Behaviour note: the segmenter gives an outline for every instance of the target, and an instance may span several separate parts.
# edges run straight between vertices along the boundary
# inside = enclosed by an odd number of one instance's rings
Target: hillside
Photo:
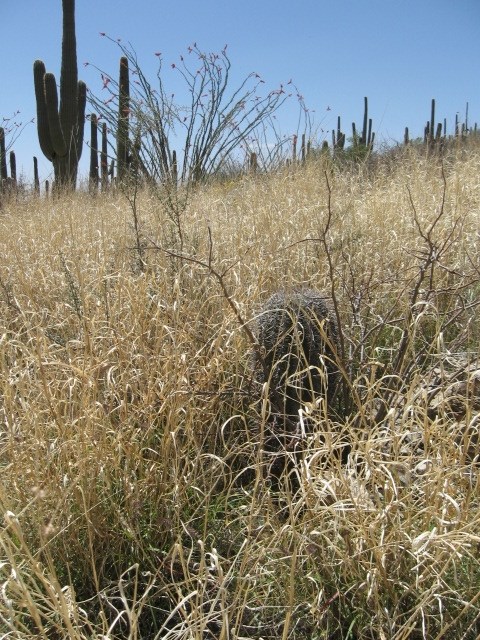
[[[480,147],[473,136],[466,144],[451,147],[442,158],[423,149],[405,148],[371,163],[340,167],[325,157],[266,176],[248,176],[214,183],[195,192],[186,204],[150,190],[5,201],[0,212],[0,475],[0,633],[9,638],[253,638],[338,639],[475,638],[480,635],[479,486],[480,365],[478,360],[480,287]],[[270,408],[252,366],[257,316],[263,302],[275,291],[305,286],[324,291],[342,328],[338,351],[342,383],[328,413],[323,402],[305,409],[313,429],[304,437],[302,462],[297,466],[299,492],[271,486],[261,442]],[[342,464],[339,451],[350,446],[349,462]]]

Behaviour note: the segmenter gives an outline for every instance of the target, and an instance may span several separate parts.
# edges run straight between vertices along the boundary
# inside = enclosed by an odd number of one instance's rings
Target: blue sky
[[[76,0],[76,23],[79,75],[96,94],[100,92],[101,82],[97,72],[82,63],[88,60],[117,77],[119,52],[115,45],[100,36],[100,31],[133,45],[145,74],[154,81],[158,60],[153,53],[162,51],[166,81],[176,82],[171,66],[193,41],[204,51],[219,51],[227,44],[232,66],[232,87],[252,71],[260,73],[270,88],[293,79],[314,114],[316,124],[327,132],[335,127],[337,114],[342,117],[342,129],[350,136],[352,120],[361,126],[364,96],[368,96],[370,113],[378,140],[401,140],[406,125],[413,135],[420,135],[429,116],[431,99],[436,98],[438,120],[446,117],[451,132],[456,112],[464,119],[466,101],[469,105],[469,122],[480,122],[480,83],[478,79],[478,64],[480,60],[480,0],[200,0],[179,0],[175,2],[158,0]],[[35,117],[35,106],[32,65],[40,57],[59,80],[61,49],[61,0],[2,0],[0,42],[0,120],[20,110],[17,121],[27,122]],[[40,152],[35,124],[29,124],[14,144],[18,169],[28,176],[32,174],[32,155],[38,155],[42,180],[50,176],[51,165]],[[297,111],[286,110],[281,123],[283,133],[295,132]],[[82,174],[88,170],[88,151],[85,147],[82,158]]]

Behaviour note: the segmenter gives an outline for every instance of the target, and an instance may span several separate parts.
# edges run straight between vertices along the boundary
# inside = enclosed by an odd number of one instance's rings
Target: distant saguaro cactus
[[[105,191],[108,187],[108,175],[109,171],[108,166],[108,148],[107,127],[107,123],[103,121],[102,126],[102,138],[100,159],[101,171],[101,179],[102,191]]]
[[[33,156],[34,172],[34,192],[37,194],[41,193],[40,192],[40,185],[38,167],[38,161],[37,157]]]
[[[301,289],[290,292],[276,292],[265,304],[258,318],[258,341],[263,353],[261,357],[262,381],[266,386],[271,410],[265,444],[266,451],[294,450],[298,433],[299,411],[303,405],[323,397],[327,400],[331,400],[338,382],[338,367],[336,363],[336,353],[338,345],[338,329],[337,324],[325,297],[318,292],[310,289]],[[281,455],[273,465],[273,474],[278,475],[286,464]]]
[[[86,97],[86,84],[78,79],[75,26],[75,0],[62,0],[63,12],[63,28],[61,74],[60,79],[60,104],[58,108],[58,97],[55,76],[46,72],[44,63],[40,60],[34,61],[34,83],[37,108],[37,127],[40,146],[45,156],[53,163],[56,185],[62,187],[75,188],[78,166],[82,151],[84,128]]]
[[[335,130],[332,130],[332,146],[334,150],[343,149],[345,145],[346,136],[341,130],[341,119],[338,115],[337,122],[337,131],[335,136]]]
[[[368,98],[364,96],[364,113],[363,120],[362,135],[359,143],[365,146],[369,144],[368,137]],[[371,131],[371,126],[370,129]]]
[[[98,149],[98,122],[96,114],[91,114],[90,118],[91,126],[90,149],[90,160],[89,183],[90,190],[94,192],[98,189],[99,179]]]
[[[11,178],[12,186],[15,187],[17,183],[16,157],[15,152],[12,150],[9,155],[10,159],[10,164]]]
[[[5,131],[1,126],[0,129],[0,188],[1,186],[1,181],[6,180],[8,177],[6,154]]]

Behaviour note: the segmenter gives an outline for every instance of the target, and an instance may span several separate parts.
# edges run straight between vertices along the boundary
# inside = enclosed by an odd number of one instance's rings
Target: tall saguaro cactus
[[[128,58],[123,55],[120,59],[119,84],[119,106],[117,130],[117,176],[119,183],[125,178],[128,165],[129,139],[129,118],[130,98],[129,71]]]
[[[37,127],[40,146],[43,154],[53,163],[56,187],[75,188],[79,162],[82,151],[85,115],[86,95],[86,84],[78,79],[75,26],[75,0],[62,0],[63,14],[63,29],[60,86],[60,106],[58,106],[58,96],[55,75],[46,72],[44,63],[40,60],[34,61],[34,81],[37,109]]]

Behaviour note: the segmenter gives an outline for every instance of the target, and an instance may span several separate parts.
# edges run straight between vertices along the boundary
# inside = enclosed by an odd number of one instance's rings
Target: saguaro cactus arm
[[[51,73],[46,73],[44,77],[45,94],[48,124],[50,140],[55,156],[62,157],[67,154],[67,146],[61,124],[58,111],[58,97],[55,76]]]
[[[46,72],[44,63],[40,60],[34,61],[34,84],[37,109],[37,128],[40,147],[42,151],[48,160],[52,161],[54,156],[54,152],[51,141],[48,120],[46,99],[45,94],[44,77]]]
[[[86,98],[87,88],[85,82],[80,80],[78,83],[78,101],[77,130],[76,146],[77,152],[77,161],[80,160],[83,145],[84,133],[85,114],[86,104]]]

